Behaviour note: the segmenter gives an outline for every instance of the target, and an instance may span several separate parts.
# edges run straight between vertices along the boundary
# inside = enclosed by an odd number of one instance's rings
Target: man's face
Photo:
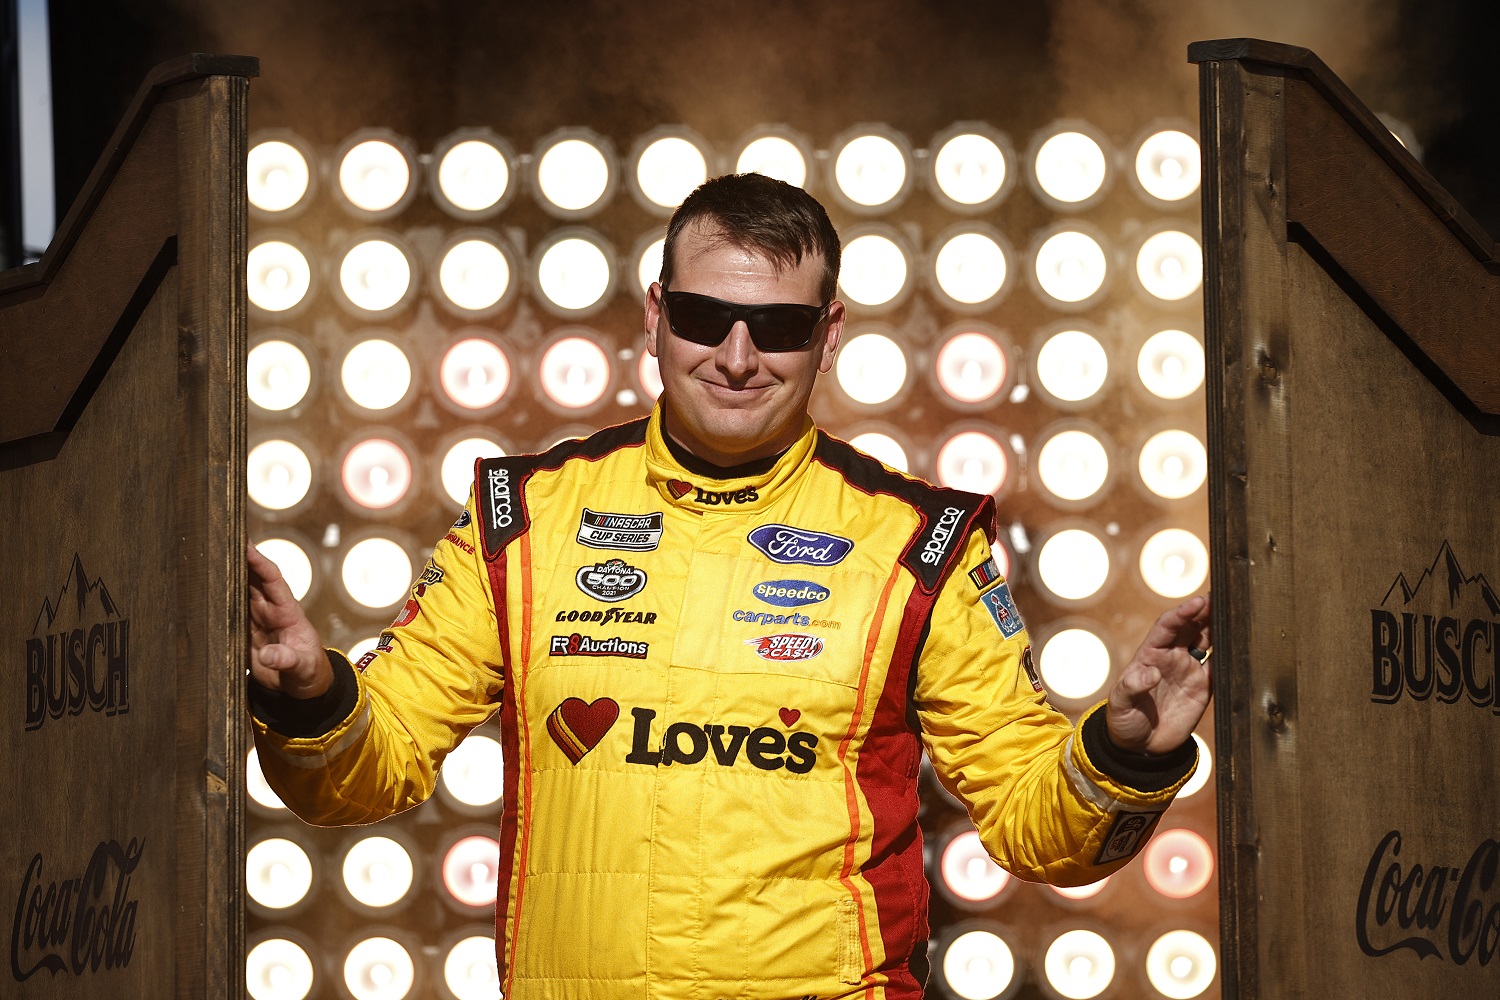
[[[648,290],[645,311],[646,347],[658,360],[662,382],[666,433],[700,457],[717,465],[733,465],[779,453],[799,437],[817,374],[830,370],[845,320],[844,305],[835,299],[806,349],[783,352],[761,352],[753,343],[745,322],[737,321],[723,342],[713,348],[693,343],[671,333],[658,282]],[[672,290],[696,293],[745,305],[793,303],[821,306],[822,259],[805,256],[795,268],[778,271],[772,261],[752,251],[706,237],[699,221],[683,230],[676,244]]]

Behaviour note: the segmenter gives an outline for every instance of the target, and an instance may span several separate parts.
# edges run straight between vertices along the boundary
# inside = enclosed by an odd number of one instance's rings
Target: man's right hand
[[[333,680],[332,669],[318,633],[293,595],[279,568],[252,545],[248,545],[250,649],[249,668],[252,679],[264,688],[304,699],[320,696],[328,690]]]

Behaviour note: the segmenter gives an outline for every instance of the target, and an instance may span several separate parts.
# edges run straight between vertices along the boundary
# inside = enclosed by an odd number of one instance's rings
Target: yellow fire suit
[[[1195,763],[1192,740],[1174,758],[1139,758],[1112,750],[1098,709],[1075,727],[1047,704],[1033,669],[1027,632],[990,554],[992,499],[938,488],[893,472],[811,425],[786,454],[723,474],[665,442],[656,413],[534,456],[481,460],[468,506],[433,553],[400,617],[356,670],[334,652],[335,687],[311,703],[252,691],[253,728],[267,780],[297,815],[314,824],[371,823],[425,800],[444,756],[474,727],[500,712],[505,771],[496,939],[502,988],[508,998],[917,998],[925,970],[927,895],[917,811],[921,747],[945,785],[965,802],[984,843],[999,864],[1022,878],[1070,885],[1095,880],[1123,865],[1140,847]]]

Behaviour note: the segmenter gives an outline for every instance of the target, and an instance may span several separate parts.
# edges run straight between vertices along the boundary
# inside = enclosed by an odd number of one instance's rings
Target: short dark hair
[[[698,187],[678,207],[668,224],[659,284],[668,289],[674,269],[674,250],[682,231],[692,223],[703,220],[713,240],[762,254],[780,270],[798,266],[806,255],[819,255],[824,265],[820,288],[821,304],[826,305],[835,297],[841,250],[839,237],[822,205],[800,188],[756,172],[717,176]]]

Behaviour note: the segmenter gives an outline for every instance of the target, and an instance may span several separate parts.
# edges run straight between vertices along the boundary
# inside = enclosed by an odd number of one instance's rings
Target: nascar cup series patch
[[[980,601],[988,611],[1004,638],[1011,638],[1024,629],[1024,623],[1014,602],[1007,583],[1002,583],[980,595]]]

